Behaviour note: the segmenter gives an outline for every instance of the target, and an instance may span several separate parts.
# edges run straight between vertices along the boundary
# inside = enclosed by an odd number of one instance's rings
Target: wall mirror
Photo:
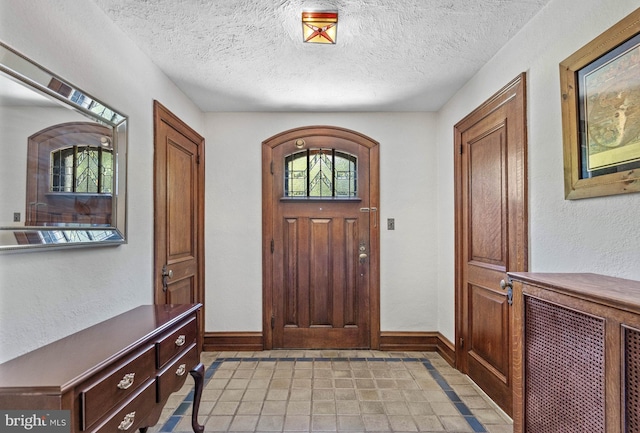
[[[0,252],[30,249],[116,245],[126,243],[126,194],[127,116],[109,107],[55,74],[47,70],[0,42]]]

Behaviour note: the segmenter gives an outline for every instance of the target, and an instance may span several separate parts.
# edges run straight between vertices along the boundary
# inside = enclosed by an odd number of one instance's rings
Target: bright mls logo
[[[70,433],[70,411],[66,410],[55,410],[49,411],[37,410],[33,411],[25,410],[2,410],[0,413],[0,433],[20,433],[24,432],[43,433]]]

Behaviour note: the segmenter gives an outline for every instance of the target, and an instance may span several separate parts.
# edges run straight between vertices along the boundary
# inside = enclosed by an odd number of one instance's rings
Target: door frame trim
[[[300,127],[284,131],[267,139],[262,142],[262,250],[263,340],[264,350],[273,349],[273,332],[271,326],[271,319],[273,312],[273,256],[271,252],[271,241],[273,237],[273,177],[271,173],[272,153],[273,149],[288,141],[315,135],[322,135],[340,138],[355,142],[370,149],[369,184],[370,197],[369,206],[379,209],[376,213],[370,214],[371,218],[375,218],[377,224],[369,224],[369,239],[370,261],[369,312],[370,338],[370,348],[374,350],[378,349],[380,344],[380,226],[379,185],[379,143],[363,134],[342,127],[321,126]]]
[[[515,220],[523,224],[515,229],[517,258],[514,271],[524,272],[528,270],[528,195],[527,160],[527,121],[526,74],[524,71],[460,121],[454,127],[454,234],[455,310],[455,367],[465,374],[467,369],[460,340],[466,334],[464,330],[467,320],[463,303],[463,294],[462,237],[463,231],[462,204],[462,182],[467,180],[462,179],[462,165],[464,161],[462,150],[462,136],[463,132],[508,102],[515,98],[521,107],[522,121],[522,141],[519,152],[514,157],[514,162],[520,175],[516,177],[518,185],[516,192],[518,207],[514,210],[517,214]]]
[[[198,347],[202,347],[202,338],[204,334],[204,323],[205,299],[204,295],[205,273],[205,248],[204,243],[205,209],[204,205],[205,195],[205,139],[193,129],[174,114],[158,101],[154,99],[153,103],[154,139],[153,185],[154,203],[154,239],[153,278],[154,305],[158,303],[158,291],[162,283],[161,271],[163,263],[159,262],[158,253],[158,243],[161,236],[157,215],[165,209],[158,209],[157,190],[157,151],[159,140],[158,132],[161,123],[165,123],[186,137],[198,146],[198,162],[197,167],[198,200],[197,211],[197,242],[198,265],[197,269],[198,289],[196,293],[196,302],[203,304],[198,315],[198,323],[200,339]]]

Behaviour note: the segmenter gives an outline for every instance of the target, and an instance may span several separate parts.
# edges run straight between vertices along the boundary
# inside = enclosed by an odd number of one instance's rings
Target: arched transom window
[[[115,175],[117,168],[114,160],[112,128],[97,123],[80,121],[56,124],[37,132],[29,137],[27,147],[26,217],[25,225],[32,226],[74,223],[98,225],[112,225],[114,186]]]
[[[113,157],[111,149],[107,149],[98,146],[84,145],[76,145],[69,147],[58,149],[51,152],[50,167],[50,192],[79,193],[111,193],[113,184]]]
[[[284,197],[344,198],[357,196],[357,156],[331,149],[308,149],[285,156],[284,185]]]

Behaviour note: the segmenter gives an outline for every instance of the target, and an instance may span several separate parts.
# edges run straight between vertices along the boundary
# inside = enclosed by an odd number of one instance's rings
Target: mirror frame
[[[127,171],[128,117],[120,112],[113,109],[59,76],[41,66],[0,41],[0,74],[20,83],[35,92],[45,96],[78,113],[112,130],[114,163],[114,183],[112,201],[112,220],[110,226],[73,223],[63,223],[52,226],[0,226],[0,233],[11,232],[16,239],[37,239],[34,243],[18,244],[0,244],[0,252],[29,251],[76,247],[94,247],[126,244],[127,240]],[[91,110],[71,99],[71,96],[92,101]],[[60,82],[59,91],[48,87],[52,79]],[[27,137],[25,137],[23,152],[27,153]]]

